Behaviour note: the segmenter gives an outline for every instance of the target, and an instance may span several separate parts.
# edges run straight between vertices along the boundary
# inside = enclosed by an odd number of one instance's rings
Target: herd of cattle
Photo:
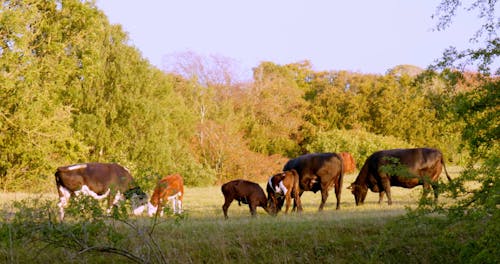
[[[259,184],[241,179],[231,181],[222,185],[221,189],[225,200],[222,207],[225,218],[230,204],[235,200],[248,205],[252,215],[256,215],[256,208],[261,207],[271,215],[276,215],[285,203],[287,213],[293,200],[293,210],[302,211],[301,197],[304,191],[321,192],[321,202],[318,210],[322,211],[329,194],[329,190],[334,187],[336,199],[336,209],[340,209],[340,203],[344,174],[354,172],[356,168],[354,160],[349,153],[315,153],[303,155],[288,161],[281,172],[271,176],[266,185],[267,196]],[[150,200],[146,193],[135,183],[129,171],[116,163],[86,163],[60,167],[56,170],[55,176],[60,200],[58,204],[60,221],[64,219],[64,209],[67,205],[71,196],[88,195],[96,199],[108,199],[108,211],[121,200],[129,199],[134,215],[141,215],[147,207],[147,215],[163,214],[162,207],[170,201],[174,213],[182,213],[184,189],[182,176],[177,174],[167,176],[158,181]],[[389,206],[392,202],[391,186],[412,188],[418,185],[423,185],[425,195],[432,187],[436,200],[438,196],[438,180],[443,168],[449,181],[451,181],[445,166],[443,155],[439,150],[430,148],[415,148],[411,149],[394,149],[375,152],[367,158],[354,182],[348,187],[354,196],[356,205],[363,204],[368,190],[379,193],[379,203],[383,201],[384,192],[387,196]]]

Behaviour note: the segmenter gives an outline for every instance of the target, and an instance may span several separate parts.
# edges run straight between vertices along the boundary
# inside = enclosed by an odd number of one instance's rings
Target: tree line
[[[206,59],[191,53],[177,55],[170,69],[163,71],[152,66],[130,42],[120,25],[112,25],[92,1],[29,0],[23,1],[2,0],[0,17],[0,188],[4,191],[44,191],[53,189],[54,171],[59,166],[83,162],[117,162],[129,168],[146,189],[152,188],[157,177],[176,172],[183,174],[186,185],[195,186],[217,184],[235,178],[261,180],[280,170],[287,158],[312,151],[351,152],[360,164],[375,150],[400,147],[436,147],[441,149],[450,162],[463,163],[466,156],[459,151],[463,141],[460,134],[469,124],[454,117],[463,101],[457,100],[480,86],[485,75],[465,74],[451,70],[423,70],[410,65],[401,65],[388,70],[386,74],[377,75],[343,71],[315,71],[308,60],[280,66],[272,62],[262,62],[253,69],[253,81],[239,82],[234,79],[231,63],[223,58],[213,57]]]

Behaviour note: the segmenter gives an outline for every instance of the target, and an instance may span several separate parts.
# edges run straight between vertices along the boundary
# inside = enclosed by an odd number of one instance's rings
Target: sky
[[[166,69],[170,55],[186,52],[192,52],[201,56],[217,56],[229,58],[235,62],[244,77],[251,78],[252,69],[264,61],[270,61],[281,65],[308,60],[316,71],[331,70],[345,70],[363,73],[385,74],[392,67],[403,64],[409,64],[424,68],[439,58],[446,47],[455,46],[460,49],[468,47],[470,39],[479,27],[477,17],[470,14],[462,15],[445,31],[434,31],[437,21],[430,17],[435,13],[438,1],[382,0],[353,0],[349,1],[325,0],[254,0],[250,1],[233,0],[96,0],[97,7],[105,13],[112,24],[121,24],[130,39],[130,44],[139,49],[143,56],[160,69]]]

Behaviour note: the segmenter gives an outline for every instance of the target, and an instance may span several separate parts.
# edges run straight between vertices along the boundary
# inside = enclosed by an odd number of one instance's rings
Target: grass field
[[[454,252],[435,252],[428,236],[441,231],[434,225],[425,225],[425,221],[404,223],[407,227],[398,224],[406,213],[406,209],[416,207],[422,192],[422,186],[413,189],[393,188],[393,204],[388,207],[386,199],[383,204],[378,204],[378,194],[369,192],[364,206],[355,206],[353,195],[346,188],[354,179],[356,175],[346,175],[342,192],[341,210],[335,210],[335,196],[331,193],[323,213],[317,211],[321,198],[320,193],[305,192],[302,197],[304,212],[300,214],[280,214],[276,217],[268,216],[263,209],[258,208],[258,215],[255,219],[250,217],[248,206],[240,206],[234,201],[229,209],[229,220],[224,220],[221,208],[224,200],[219,186],[207,187],[186,188],[184,200],[185,212],[182,217],[164,216],[155,228],[151,239],[143,234],[152,228],[152,220],[146,217],[133,217],[129,220],[137,229],[129,229],[126,225],[118,228],[121,238],[116,241],[103,241],[140,257],[141,261],[155,263],[169,262],[174,263],[332,263],[427,263],[441,262],[448,263]],[[131,260],[116,254],[95,252],[91,250],[80,252],[66,248],[57,241],[50,245],[31,240],[17,243],[13,234],[9,240],[3,238],[2,246],[11,250],[0,249],[0,262],[4,261],[16,263],[46,263],[50,261],[58,263],[123,263]],[[4,215],[13,209],[10,206],[11,202],[37,197],[52,200],[55,207],[57,198],[55,192],[43,196],[19,193],[0,193],[0,202]],[[147,245],[151,245],[152,239],[162,253],[152,251]],[[459,174],[459,168],[450,168],[449,171],[453,178]],[[33,251],[36,247],[44,250]]]

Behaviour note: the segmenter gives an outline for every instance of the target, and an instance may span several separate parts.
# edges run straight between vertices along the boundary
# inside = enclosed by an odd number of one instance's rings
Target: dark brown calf
[[[229,207],[233,200],[237,200],[239,205],[241,205],[241,203],[248,204],[252,216],[256,216],[256,207],[261,206],[265,211],[269,213],[266,196],[262,188],[256,183],[245,180],[240,179],[228,182],[222,185],[221,190],[225,198],[225,202],[222,208],[226,219],[228,218],[227,213]]]
[[[279,173],[274,175],[270,177],[266,188],[268,195],[268,200],[270,205],[270,209],[273,214],[277,214],[281,209],[285,199],[286,201],[286,207],[285,214],[288,212],[291,202],[293,196],[295,203],[297,207],[298,212],[302,212],[302,207],[300,198],[299,194],[300,190],[299,183],[299,176],[296,170],[292,169],[292,170]]]

